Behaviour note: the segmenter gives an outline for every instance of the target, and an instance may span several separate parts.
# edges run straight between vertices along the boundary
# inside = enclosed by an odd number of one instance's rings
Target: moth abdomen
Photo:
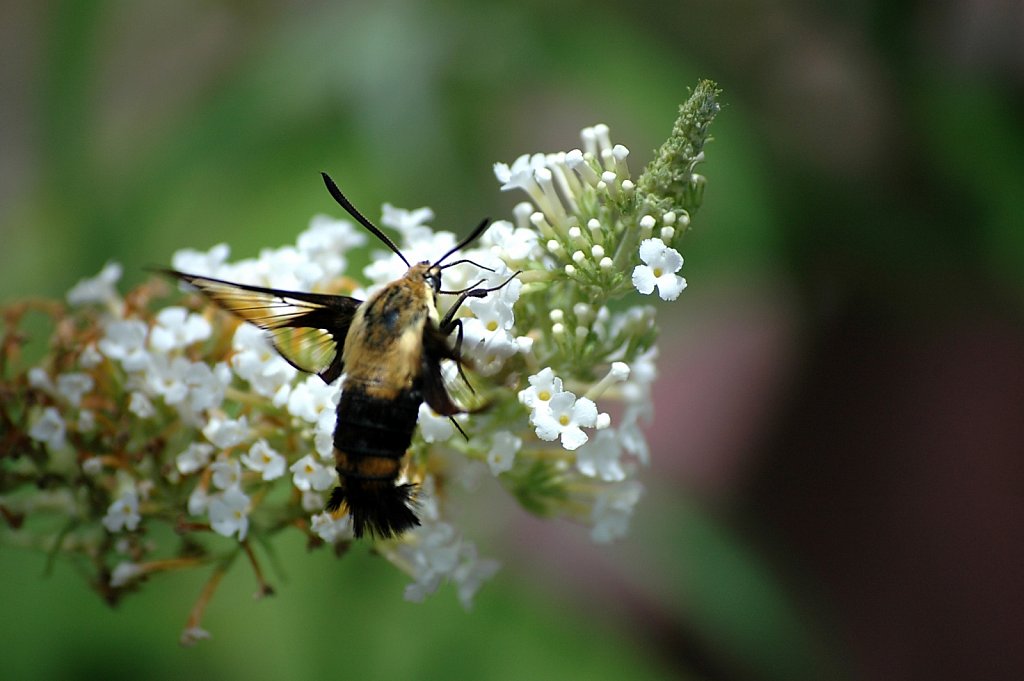
[[[354,536],[358,538],[368,531],[371,535],[386,538],[397,536],[412,528],[421,525],[413,509],[413,494],[416,486],[412,484],[395,485],[390,481],[349,479],[341,486],[335,488],[327,505],[328,511],[334,511],[345,505],[348,509],[352,520]]]
[[[336,511],[344,505],[352,517],[354,535],[358,538],[366,532],[384,538],[394,536],[420,524],[412,508],[412,495],[416,485],[396,485],[404,457],[412,441],[422,397],[418,389],[400,391],[396,398],[370,396],[359,382],[346,382],[337,410],[338,418],[334,434],[335,459],[341,484],[333,492],[327,507],[329,511]]]

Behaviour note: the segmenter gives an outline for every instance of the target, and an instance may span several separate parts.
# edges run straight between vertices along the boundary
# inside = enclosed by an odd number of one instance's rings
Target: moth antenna
[[[484,218],[478,226],[465,238],[436,261],[435,260],[434,266],[438,265],[451,255],[465,247],[479,237],[488,226],[490,222],[489,218]]]
[[[455,290],[451,291],[441,290],[437,292],[441,294],[452,295],[462,294],[475,288],[485,281],[482,279],[471,285],[460,290]]]
[[[470,259],[459,259],[461,260],[454,261],[440,267],[441,270],[461,264],[468,263],[473,265],[480,269],[494,273],[496,270],[482,265]]]
[[[321,173],[328,190],[337,203],[343,207],[349,214],[400,257],[407,267],[411,267],[409,262],[393,241],[369,220],[357,210],[351,202],[344,195],[326,172]],[[457,250],[462,247],[460,245],[452,250]]]

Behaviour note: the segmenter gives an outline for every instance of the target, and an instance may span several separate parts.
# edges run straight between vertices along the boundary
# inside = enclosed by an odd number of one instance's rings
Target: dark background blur
[[[205,575],[159,577],[114,612],[105,608],[66,563],[45,579],[42,555],[0,548],[0,667],[8,678],[358,678],[1018,679],[1024,677],[1024,324],[1024,5],[1018,2],[634,2],[387,0],[380,2],[0,2],[0,301],[38,294],[57,296],[111,259],[124,263],[129,286],[178,248],[230,243],[236,258],[290,242],[315,212],[336,212],[316,174],[326,169],[371,217],[382,202],[435,209],[437,226],[463,232],[483,215],[506,218],[520,197],[499,193],[490,164],[528,152],[572,149],[581,126],[606,122],[637,172],[668,133],[679,105],[699,76],[719,81],[726,103],[708,151],[706,203],[683,250],[689,290],[662,314],[661,368],[648,488],[627,541],[608,547],[590,545],[586,528],[531,519],[500,494],[465,495],[466,534],[505,565],[465,615],[447,588],[422,605],[402,602],[403,575],[359,548],[343,560],[305,552],[298,537],[278,541],[278,596],[253,604],[254,579],[237,564],[206,617],[214,640],[180,651],[176,638]]]

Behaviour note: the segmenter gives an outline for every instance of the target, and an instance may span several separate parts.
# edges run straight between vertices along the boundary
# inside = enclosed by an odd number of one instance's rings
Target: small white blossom
[[[92,410],[82,409],[79,413],[76,423],[76,430],[81,433],[85,433],[92,432],[96,426],[95,414]]]
[[[661,298],[667,301],[675,300],[686,286],[685,279],[675,274],[682,267],[683,259],[677,251],[669,247],[659,238],[645,239],[639,248],[640,257],[645,264],[636,266],[633,271],[632,282],[640,293],[648,295],[657,287]]]
[[[31,367],[27,373],[28,382],[31,387],[48,392],[53,392],[54,386],[47,372],[40,367]]]
[[[531,408],[534,412],[546,410],[552,396],[562,391],[563,384],[561,379],[556,377],[552,368],[548,367],[528,378],[530,386],[517,394],[520,402]]]
[[[433,234],[433,229],[423,224],[434,219],[434,211],[426,206],[413,210],[409,210],[395,207],[389,203],[384,203],[382,209],[381,224],[396,230],[402,235],[402,241],[408,243],[429,240]]]
[[[113,570],[109,581],[109,585],[114,588],[124,586],[144,574],[143,570],[137,563],[125,561],[118,564]]]
[[[255,442],[247,453],[241,455],[241,461],[247,468],[261,473],[263,480],[268,481],[276,479],[284,475],[286,464],[285,458],[269,446],[265,440],[261,439]]]
[[[516,455],[522,445],[522,440],[509,431],[501,430],[494,434],[491,447],[487,455],[487,462],[493,475],[497,476],[513,467]]]
[[[56,387],[57,392],[65,397],[70,404],[76,407],[80,405],[83,396],[94,388],[95,382],[91,375],[79,372],[70,372],[57,376]]]
[[[116,289],[116,285],[122,274],[122,266],[114,261],[106,264],[101,272],[93,278],[82,279],[68,292],[66,297],[69,304],[75,306],[93,303],[116,305],[120,303],[120,298]]]
[[[249,525],[250,499],[237,487],[231,487],[222,493],[210,497],[208,503],[208,512],[212,529],[223,536],[228,537],[237,534],[240,542],[245,539]]]
[[[211,481],[215,487],[224,490],[239,486],[241,482],[241,466],[239,461],[235,459],[222,459],[212,463],[209,467],[212,473]]]
[[[180,645],[187,647],[193,646],[200,641],[210,639],[211,635],[208,631],[197,626],[198,627],[190,627],[183,630],[179,640]]]
[[[79,357],[79,363],[82,368],[87,369],[91,369],[97,367],[103,360],[103,355],[99,352],[94,344],[90,343],[84,347]]]
[[[335,277],[343,273],[347,266],[345,253],[364,244],[367,236],[361,231],[356,231],[351,222],[317,214],[311,220],[308,228],[298,236],[296,243],[298,250],[322,269],[325,278]]]
[[[311,375],[292,389],[288,398],[287,409],[289,413],[310,423],[317,423],[324,411],[333,412],[340,396],[339,389],[326,384],[317,376]]]
[[[629,523],[635,506],[642,494],[643,488],[640,483],[634,480],[628,480],[610,486],[598,495],[594,503],[591,513],[591,520],[593,524],[591,535],[593,541],[600,543],[606,543],[625,536],[628,531]]]
[[[306,455],[291,465],[289,469],[293,474],[293,483],[296,488],[302,491],[312,490],[317,491],[325,491],[334,486],[336,481],[336,474],[334,470],[323,465],[314,459],[312,455]]]
[[[179,271],[209,276],[218,276],[223,274],[220,270],[231,252],[227,244],[222,243],[214,246],[207,252],[203,252],[192,249],[182,249],[173,254],[172,258],[173,268]]]
[[[621,462],[622,446],[612,430],[602,430],[591,440],[580,447],[576,451],[576,467],[583,475],[611,482],[625,480],[626,474]]]
[[[44,443],[52,449],[59,449],[65,444],[66,430],[66,425],[58,410],[53,407],[47,407],[29,430],[29,436],[34,440]]]
[[[425,442],[429,443],[446,441],[454,435],[455,429],[448,416],[442,416],[437,414],[424,402],[419,406],[418,418],[419,432]]]
[[[311,516],[310,529],[324,541],[333,544],[341,541],[353,539],[351,516],[347,514],[335,519],[332,514],[327,512],[323,512]]]
[[[151,356],[148,363],[146,375],[146,386],[150,393],[161,396],[167,405],[177,405],[183,403],[188,395],[188,386],[185,381],[185,375],[191,363],[184,357],[179,356],[173,358],[160,354]]]
[[[98,348],[106,357],[120,362],[124,370],[128,372],[135,372],[145,369],[149,364],[149,358],[145,345],[148,329],[144,322],[132,319],[113,322],[107,325],[104,336],[98,341]]]
[[[537,436],[543,440],[552,441],[560,438],[563,447],[571,452],[587,442],[588,437],[581,427],[594,427],[598,415],[595,403],[585,397],[577,399],[572,392],[561,392],[551,397],[547,412],[535,411],[531,417],[531,422],[535,427]]]
[[[217,417],[212,417],[202,431],[205,437],[218,448],[225,449],[242,443],[250,437],[251,433],[246,416],[243,415],[237,419],[233,419]]]
[[[314,429],[314,447],[320,457],[326,460],[333,460],[334,452],[334,433],[337,422],[337,414],[333,411],[325,410],[321,412]]]
[[[199,516],[204,515],[207,511],[211,497],[204,486],[200,484],[196,486],[190,494],[187,504],[188,513],[193,516]]]
[[[134,488],[125,490],[108,508],[107,512],[101,521],[107,530],[112,533],[119,532],[124,529],[134,532],[141,520],[138,495]]]
[[[297,374],[297,370],[281,357],[268,341],[264,332],[253,324],[243,323],[238,326],[233,338],[234,353],[231,358],[231,366],[237,375],[247,381],[258,394],[270,398],[292,381]]]
[[[156,415],[156,410],[154,406],[147,396],[141,392],[137,391],[133,391],[130,396],[128,408],[130,412],[143,419],[150,418]]]
[[[212,331],[211,325],[205,318],[182,307],[174,306],[162,309],[157,315],[156,321],[150,333],[149,342],[152,349],[164,353],[187,347],[192,344],[209,338]]]
[[[175,464],[178,471],[185,476],[196,472],[206,467],[214,450],[212,446],[206,443],[192,443],[187,449],[177,455],[175,459]]]
[[[301,506],[304,511],[311,514],[319,511],[323,509],[325,505],[325,500],[322,494],[313,490],[305,490],[301,492]]]

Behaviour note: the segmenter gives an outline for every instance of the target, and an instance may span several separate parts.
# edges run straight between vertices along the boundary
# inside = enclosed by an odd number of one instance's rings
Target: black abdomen
[[[327,506],[329,511],[335,511],[344,504],[352,517],[354,534],[358,538],[367,530],[374,535],[386,538],[397,535],[420,523],[412,510],[410,498],[414,485],[394,485],[401,469],[401,462],[411,443],[422,398],[418,385],[389,399],[370,396],[362,385],[345,384],[337,409],[337,421],[334,433],[334,447],[340,486],[334,490]]]

